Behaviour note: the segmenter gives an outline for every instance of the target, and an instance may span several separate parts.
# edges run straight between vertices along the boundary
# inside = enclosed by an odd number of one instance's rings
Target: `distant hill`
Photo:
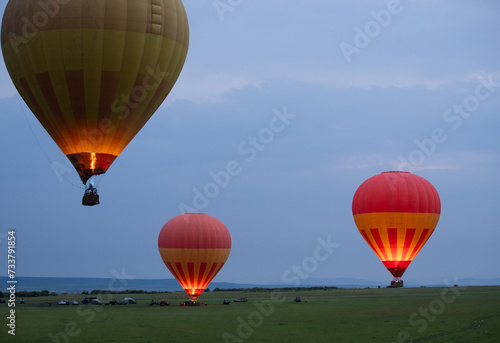
[[[333,286],[345,288],[354,288],[379,287],[377,286],[385,287],[390,283],[390,278],[382,282],[352,278],[307,278],[309,279],[300,280],[300,283],[287,285],[282,283],[280,287],[284,287],[292,285],[305,287],[318,286]],[[485,286],[500,285],[500,278],[492,279],[484,279],[464,278],[466,279],[451,280],[448,282],[444,279],[442,282],[434,283],[423,282],[419,283],[405,280],[405,287],[418,287],[423,286],[434,287],[445,287],[450,285],[449,283],[456,283],[460,286]]]
[[[460,286],[495,286],[500,285],[500,278],[492,279],[481,279],[469,278],[466,278],[462,279],[458,279],[456,283]],[[444,281],[443,283],[431,284],[427,285],[430,286],[447,286],[447,285]],[[449,280],[452,281],[454,280]]]
[[[102,290],[121,291],[130,290],[159,291],[157,292],[172,291],[182,291],[181,287],[175,279],[135,279],[89,278],[53,277],[16,277],[17,282],[16,287],[17,291],[37,291],[46,290],[57,293],[82,293],[83,291]],[[379,286],[386,287],[388,282],[380,282],[351,278],[311,278],[300,280],[300,282],[288,284],[281,283],[267,284],[247,284],[223,282],[211,282],[208,287],[212,290],[216,288],[224,289],[261,287],[266,288],[301,287],[326,286],[344,288],[364,288],[368,287],[375,288]],[[500,285],[500,278],[492,279],[469,279],[461,279],[456,282],[461,286],[477,286]],[[405,282],[405,287],[436,286],[450,286],[444,281],[441,283],[432,284]],[[0,277],[0,282],[6,286],[8,277]]]
[[[132,290],[157,291],[161,292],[168,291],[182,291],[183,289],[175,279],[130,279],[102,278],[42,277],[16,277],[17,282],[16,289],[19,291],[37,291],[46,290],[57,293],[80,293],[84,291],[101,290],[119,291]],[[258,285],[242,284],[219,282],[213,282],[207,287],[211,289],[218,288],[246,288],[259,287]],[[7,284],[7,277],[0,277],[0,282],[5,285]]]

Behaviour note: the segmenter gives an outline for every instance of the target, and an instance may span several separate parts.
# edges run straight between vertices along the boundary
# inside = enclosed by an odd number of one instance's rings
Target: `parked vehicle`
[[[86,297],[82,300],[82,304],[88,304],[93,302],[91,301],[98,298],[96,297]]]
[[[58,302],[58,305],[69,305],[69,301],[66,299],[64,300],[62,300]]]
[[[224,305],[229,305],[230,303],[230,301],[226,299],[224,299],[223,302]]]
[[[245,297],[242,297],[235,299],[234,302],[247,302],[247,298]]]
[[[124,301],[128,303],[129,304],[136,304],[136,301],[132,298],[126,297],[121,301]]]
[[[294,300],[294,302],[301,302],[301,298],[300,297],[296,297]]]

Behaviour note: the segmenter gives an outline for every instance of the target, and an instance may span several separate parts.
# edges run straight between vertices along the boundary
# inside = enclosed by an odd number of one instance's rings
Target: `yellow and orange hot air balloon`
[[[360,185],[355,193],[352,204],[352,210],[356,226],[363,237],[368,244],[395,278],[390,284],[397,287],[404,286],[401,278],[407,268],[432,234],[439,220],[441,207],[440,198],[435,188],[428,181],[421,177],[408,172],[398,172],[385,172],[370,178]]]
[[[231,239],[228,229],[221,221],[211,216],[201,213],[186,213],[170,219],[161,229],[158,240],[159,252],[165,264],[192,300],[196,300],[224,265],[230,253],[231,245]]]
[[[181,0],[67,0],[63,1],[9,0],[2,19],[1,39],[2,51],[7,69],[17,90],[41,124],[72,163],[84,184],[93,176],[105,173],[116,158],[139,131],[165,99],[179,76],[187,54],[189,39],[189,31],[186,13]],[[92,201],[86,205],[95,205]]]

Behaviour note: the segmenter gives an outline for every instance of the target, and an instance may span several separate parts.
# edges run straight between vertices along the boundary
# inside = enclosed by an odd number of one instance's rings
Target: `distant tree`
[[[88,295],[89,294],[87,290],[85,290],[80,294],[84,295]]]
[[[29,291],[31,292],[26,291],[22,291],[16,292],[16,296],[21,298],[24,297],[31,297],[50,296],[54,296],[58,295],[54,292],[49,293],[49,291],[48,290],[44,290],[42,291]]]

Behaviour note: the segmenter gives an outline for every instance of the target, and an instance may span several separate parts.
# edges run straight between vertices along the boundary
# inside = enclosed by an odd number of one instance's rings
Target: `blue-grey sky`
[[[214,216],[227,225],[232,237],[232,251],[226,264],[214,281],[264,283],[301,278],[337,278],[350,277],[388,282],[392,277],[363,239],[352,220],[351,201],[358,186],[368,178],[386,170],[407,169],[431,181],[441,196],[442,214],[435,232],[405,273],[404,281],[431,283],[464,278],[497,278],[500,265],[500,233],[497,213],[500,202],[500,66],[500,4],[496,1],[304,1],[223,1],[184,1],[190,24],[190,47],[183,71],[168,98],[98,182],[101,204],[92,208],[81,206],[83,187],[75,171],[17,94],[2,60],[0,64],[0,152],[1,208],[0,235],[0,275],[6,275],[7,230],[17,230],[17,276],[115,277],[117,271],[133,278],[173,278],[158,254],[157,237],[164,223],[188,207]],[[229,171],[230,178],[215,184],[213,179]],[[0,0],[2,15],[7,1]]]

